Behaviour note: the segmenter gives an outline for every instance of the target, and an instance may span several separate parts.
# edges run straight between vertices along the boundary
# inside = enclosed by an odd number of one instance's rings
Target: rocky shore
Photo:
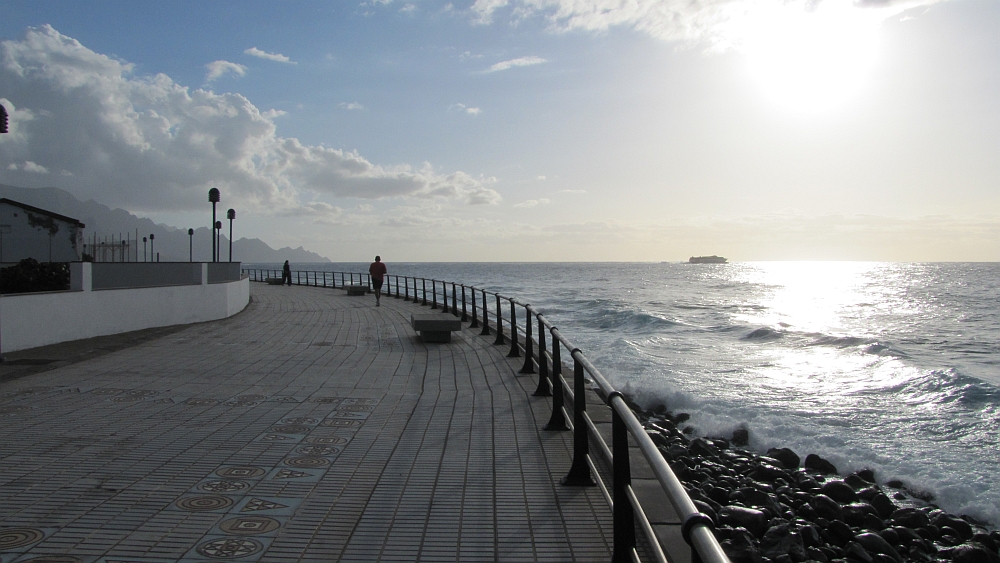
[[[749,437],[747,429],[739,429],[729,438],[695,437],[684,413],[672,414],[662,405],[648,411],[631,404],[638,418],[701,512],[707,514],[715,523],[715,534],[733,563],[800,563],[806,561],[842,563],[885,563],[953,561],[957,563],[1000,563],[1000,532],[988,530],[988,524],[969,517],[949,514],[938,508],[930,495],[907,490],[902,482],[890,480],[879,485],[875,474],[867,469],[842,477],[832,463],[812,453],[803,458],[788,448],[772,449],[763,456],[745,449]]]

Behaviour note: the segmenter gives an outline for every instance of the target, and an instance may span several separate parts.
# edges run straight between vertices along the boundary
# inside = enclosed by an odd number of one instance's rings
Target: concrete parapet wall
[[[0,299],[0,351],[9,352],[68,341],[150,328],[223,319],[242,311],[249,302],[249,279],[208,284],[205,265],[197,263],[198,279],[193,284],[94,291],[91,263],[73,263],[71,267],[73,291],[2,295]]]

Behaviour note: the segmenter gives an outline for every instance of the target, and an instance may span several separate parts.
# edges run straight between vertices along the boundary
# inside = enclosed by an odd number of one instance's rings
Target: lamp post
[[[216,187],[209,190],[208,196],[209,200],[212,204],[213,213],[212,222],[213,228],[216,224],[216,204],[220,202],[220,192]],[[218,245],[216,240],[213,236],[213,262],[217,261],[217,249]]]
[[[148,259],[146,251],[146,247],[147,237],[143,237],[144,249],[144,262],[148,262]]]
[[[229,236],[229,262],[232,262],[232,246],[233,240],[232,233],[233,221],[236,217],[236,213],[234,209],[230,208],[227,212],[227,217],[229,221],[230,225]]]
[[[193,235],[194,231],[192,227],[188,229],[189,239],[189,262],[193,262]]]
[[[155,254],[154,249],[154,234],[151,233],[149,236],[150,242],[150,255],[151,261],[154,261],[153,257],[157,255]]]
[[[217,261],[221,261],[221,244],[219,239],[221,235],[222,221],[216,221],[214,225],[216,232],[216,238],[215,236],[217,252],[218,256],[217,257]]]

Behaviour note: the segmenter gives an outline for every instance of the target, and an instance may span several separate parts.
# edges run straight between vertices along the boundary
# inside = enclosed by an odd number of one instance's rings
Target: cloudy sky
[[[379,252],[390,261],[678,260],[694,254],[720,254],[735,260],[834,259],[883,260],[999,260],[1000,249],[1000,3],[995,0],[528,0],[227,2],[0,1],[0,101],[11,113],[11,134],[0,136],[0,184],[55,187],[181,228],[210,224],[209,187],[221,189],[223,209],[237,209],[236,235],[261,238],[275,247],[303,245],[336,261],[364,261]]]

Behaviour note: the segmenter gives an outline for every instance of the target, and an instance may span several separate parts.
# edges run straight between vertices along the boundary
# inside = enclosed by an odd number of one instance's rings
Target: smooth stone
[[[884,493],[880,493],[869,500],[869,502],[876,511],[879,517],[883,519],[889,518],[897,508],[895,505]]]
[[[799,528],[799,533],[802,538],[804,545],[808,547],[817,548],[822,546],[822,539],[818,529],[812,525],[804,525]]]
[[[964,543],[951,550],[952,560],[955,563],[997,563],[1000,559],[995,552],[991,552],[983,545],[976,543]]]
[[[725,525],[735,528],[741,527],[745,529],[756,538],[762,537],[767,530],[767,519],[763,511],[754,509],[729,505],[722,507],[718,513],[719,523]]]
[[[811,547],[806,547],[806,555],[809,560],[816,561],[820,563],[829,563],[830,560],[825,552],[817,548]]]
[[[797,561],[801,561],[805,559],[805,548],[803,540],[799,534],[792,531],[790,527],[786,522],[769,528],[761,540],[761,551],[765,557],[774,558],[785,553]]]
[[[762,563],[763,559],[760,553],[754,544],[752,535],[745,529],[735,529],[730,539],[721,542],[721,546],[732,563]]]
[[[712,444],[701,438],[695,438],[690,444],[688,449],[692,454],[705,457],[719,457],[719,450]]]
[[[810,504],[818,516],[824,518],[831,520],[842,520],[843,518],[841,505],[831,498],[823,494],[817,494],[811,499]]]
[[[815,454],[808,454],[805,460],[804,466],[805,468],[819,473],[828,475],[831,474],[837,474],[837,469],[833,464],[821,457]]]
[[[831,481],[824,484],[821,489],[821,493],[840,503],[852,503],[857,501],[859,497],[852,487],[841,481]]]
[[[842,514],[845,522],[854,527],[862,527],[865,522],[865,515],[877,516],[875,509],[867,503],[860,502],[848,504],[842,507]]]
[[[844,482],[856,490],[860,490],[868,487],[872,484],[866,481],[856,474],[852,474],[845,478]]]
[[[990,535],[985,533],[980,532],[975,534],[972,539],[973,541],[981,544],[987,548],[995,552],[999,551],[998,550],[998,545],[994,539]]]
[[[739,446],[744,446],[748,445],[749,441],[749,430],[745,428],[738,428],[733,431],[731,439],[732,444]]]
[[[787,469],[797,469],[800,464],[800,457],[792,450],[788,448],[772,448],[767,451],[767,456],[778,460]]]
[[[859,543],[852,541],[846,545],[844,549],[846,557],[849,559],[863,563],[875,563],[872,557]]]
[[[859,477],[871,484],[875,484],[876,483],[874,471],[870,469],[862,469],[856,473]]]
[[[933,520],[934,524],[941,527],[947,526],[953,529],[963,541],[971,540],[974,533],[971,525],[963,519],[945,514],[941,514]]]
[[[892,557],[896,562],[901,562],[902,558],[892,545],[879,535],[872,533],[863,533],[858,535],[854,538],[868,553],[880,553]]]
[[[887,524],[880,518],[871,512],[864,515],[862,525],[861,527],[875,532],[879,532],[887,528]]]
[[[874,486],[870,486],[857,491],[858,497],[868,502],[877,495],[882,494],[879,488]]]
[[[783,470],[768,464],[762,464],[755,469],[751,475],[752,479],[770,482],[776,481],[778,479],[786,476]]]
[[[826,527],[825,531],[833,544],[842,547],[854,539],[854,533],[850,526],[841,521],[833,521]]]
[[[889,516],[893,523],[910,528],[919,528],[928,526],[930,524],[929,519],[925,513],[918,509],[914,508],[902,508],[895,511]]]

